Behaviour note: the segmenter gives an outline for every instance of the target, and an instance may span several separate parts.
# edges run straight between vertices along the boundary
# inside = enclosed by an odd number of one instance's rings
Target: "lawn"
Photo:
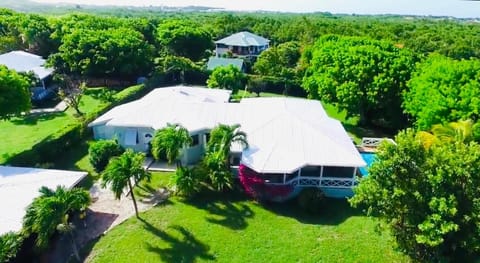
[[[189,202],[173,197],[164,204],[141,214],[141,219],[132,218],[113,229],[89,248],[89,262],[201,262],[209,261],[228,262],[408,262],[407,258],[393,249],[393,243],[387,233],[375,232],[376,220],[364,216],[357,210],[350,208],[346,200],[330,200],[319,215],[310,215],[299,209],[295,202],[280,204],[269,204],[261,205],[246,199],[241,193],[222,194],[207,194],[195,198]],[[167,175],[159,173],[154,175],[152,185],[167,182]]]
[[[3,138],[0,153],[0,164],[4,163],[9,157],[29,149],[34,145],[61,129],[69,125],[78,121],[74,115],[74,110],[69,108],[66,112],[51,114],[35,115],[11,119],[10,121],[0,121],[0,137]],[[81,111],[88,114],[97,110],[101,107],[103,102],[88,95],[85,95],[82,99]]]

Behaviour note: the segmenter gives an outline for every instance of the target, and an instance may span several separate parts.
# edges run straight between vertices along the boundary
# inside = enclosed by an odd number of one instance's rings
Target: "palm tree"
[[[212,130],[208,144],[206,154],[203,160],[203,165],[208,170],[208,174],[212,186],[220,191],[226,188],[231,188],[233,181],[233,177],[230,168],[230,151],[232,144],[237,143],[244,147],[248,147],[247,137],[245,133],[239,130],[240,125],[234,125],[230,126],[228,125],[220,124]]]
[[[450,142],[457,141],[467,143],[474,140],[473,129],[473,120],[461,120],[456,122],[451,122],[445,125],[439,124],[432,126],[431,133],[441,141],[446,142]]]
[[[455,142],[468,143],[475,140],[475,126],[472,120],[462,120],[455,122],[451,122],[447,124],[439,124],[433,125],[429,132],[425,131],[419,131],[418,135],[423,144],[425,148],[430,148],[432,144],[439,143],[450,143]]]
[[[159,130],[155,135],[152,141],[152,153],[155,159],[160,160],[162,153],[165,153],[167,158],[168,163],[172,164],[175,160],[177,168],[182,166],[180,159],[182,153],[182,149],[192,143],[192,139],[187,129],[182,126],[178,124],[168,124],[166,128]]]
[[[58,186],[55,191],[43,186],[39,191],[40,195],[26,208],[26,214],[23,219],[23,234],[27,236],[32,234],[36,234],[36,239],[35,244],[37,248],[42,249],[46,248],[48,246],[49,240],[56,230],[59,224],[68,222],[68,216],[65,220],[66,215],[76,212],[80,212],[85,210],[91,202],[91,199],[88,191],[76,188],[69,190],[62,186]]]
[[[247,136],[244,132],[240,131],[240,125],[228,125],[220,124],[211,131],[210,138],[207,145],[207,153],[212,152],[221,151],[224,160],[229,166],[229,161],[230,151],[232,144],[236,143],[240,144],[243,148],[248,148]]]
[[[57,229],[60,233],[64,234],[68,234],[70,237],[74,254],[78,262],[82,262],[81,261],[79,254],[77,245],[75,241],[74,233],[76,229],[75,225],[72,223],[68,221],[69,216],[70,215],[66,214],[63,219],[61,223],[57,225]]]
[[[128,148],[121,156],[112,158],[104,171],[102,175],[102,188],[110,184],[110,188],[114,194],[116,199],[120,199],[125,188],[128,187],[128,189],[133,201],[136,217],[139,217],[137,205],[132,186],[132,178],[136,183],[144,179],[150,180],[151,174],[143,168],[143,163],[146,156],[142,153],[136,153],[129,149]]]

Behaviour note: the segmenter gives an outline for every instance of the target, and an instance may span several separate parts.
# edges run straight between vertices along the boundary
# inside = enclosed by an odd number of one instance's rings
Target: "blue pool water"
[[[363,176],[367,176],[368,174],[368,169],[371,165],[373,162],[375,158],[375,153],[369,153],[363,152],[365,153],[360,153],[362,157],[367,164],[367,167],[364,167],[360,168],[360,172],[362,175]]]

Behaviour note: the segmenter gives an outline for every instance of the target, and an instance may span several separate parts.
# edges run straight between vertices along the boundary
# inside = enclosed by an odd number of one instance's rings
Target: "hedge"
[[[59,130],[33,146],[30,150],[27,150],[9,158],[6,163],[16,166],[38,166],[47,163],[55,163],[58,156],[69,150],[71,146],[79,143],[85,138],[90,135],[90,129],[86,126],[97,117],[115,106],[137,99],[147,93],[148,89],[143,85],[136,85],[123,90],[113,96],[113,102],[109,103],[105,103],[103,107],[94,112],[87,114],[83,120],[71,125],[69,125]]]

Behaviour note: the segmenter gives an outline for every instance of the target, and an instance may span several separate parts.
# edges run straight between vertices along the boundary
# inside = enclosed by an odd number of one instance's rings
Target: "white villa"
[[[328,116],[319,101],[296,98],[279,97],[273,98],[254,98],[244,99],[239,103],[229,103],[230,91],[197,87],[176,86],[156,89],[140,99],[114,108],[89,124],[93,129],[95,139],[117,139],[122,146],[139,151],[147,151],[155,131],[165,127],[170,123],[178,123],[188,129],[194,143],[183,151],[182,164],[194,164],[202,157],[210,130],[219,124],[240,124],[242,131],[246,132],[250,147],[243,150],[233,145],[231,159],[234,165],[242,164],[260,174],[269,184],[282,185],[291,185],[297,187],[319,187],[329,196],[345,197],[352,194],[352,189],[357,183],[358,168],[367,166],[340,122]]]
[[[235,56],[248,58],[253,57],[257,57],[262,51],[266,50],[269,46],[270,40],[249,32],[244,31],[242,32],[236,33],[225,38],[215,41],[216,47],[216,55],[217,57],[221,56],[230,52]]]

